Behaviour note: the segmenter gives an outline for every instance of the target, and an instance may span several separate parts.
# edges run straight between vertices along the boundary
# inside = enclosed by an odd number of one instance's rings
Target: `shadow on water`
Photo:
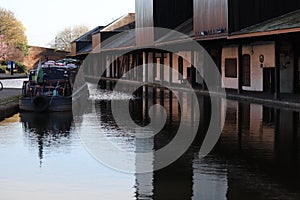
[[[132,120],[141,127],[148,125],[151,120],[149,114],[149,109],[152,105],[157,104],[164,106],[167,114],[167,119],[165,125],[162,130],[153,137],[145,138],[144,139],[136,138],[134,134],[130,136],[124,134],[120,137],[127,138],[134,138],[132,142],[127,144],[134,146],[135,152],[152,152],[153,156],[148,165],[154,169],[156,164],[155,151],[160,149],[169,144],[175,137],[182,119],[191,126],[195,123],[194,118],[193,102],[189,101],[189,93],[185,92],[172,92],[164,88],[148,88],[149,93],[143,96],[141,91],[136,91],[135,98],[130,100],[128,106]],[[210,121],[210,99],[199,95],[198,100],[201,111],[201,116],[200,127],[192,145],[179,159],[167,167],[154,172],[144,173],[139,173],[135,174],[135,186],[136,191],[135,196],[136,199],[191,199],[196,191],[193,190],[194,175],[193,171],[195,167],[193,161],[198,155],[199,150],[202,143]],[[109,130],[117,130],[118,128],[111,111],[112,102],[107,99],[97,101],[95,106],[99,122]],[[121,129],[113,134],[106,135],[114,140],[119,140]],[[177,98],[181,98],[183,103],[181,106]],[[138,166],[139,158],[135,158],[136,165]],[[126,124],[126,119],[124,123]]]
[[[71,140],[70,139],[70,132],[73,120],[73,116],[72,112],[54,112],[46,113],[24,112],[20,112],[20,121],[22,122],[25,135],[30,142],[31,146],[37,146],[39,151],[39,157],[41,164],[44,156],[44,150],[46,149],[50,150],[54,148],[59,148],[60,146],[64,146],[69,144]]]
[[[198,154],[210,122],[211,111],[210,107],[211,99],[205,96],[198,96],[198,101],[200,108],[200,125],[197,135],[192,144],[180,158],[170,165],[162,169],[146,173],[136,173],[134,179],[135,183],[131,187],[135,189],[132,199],[166,199],[221,200],[225,199],[234,200],[241,200],[296,199],[300,199],[300,116],[299,112],[228,100],[226,104],[227,109],[225,124],[217,144],[212,151],[204,159],[200,159]],[[171,91],[165,89],[157,88],[147,88],[148,94],[144,95],[140,92],[135,93],[135,98],[121,93],[115,94],[105,91],[105,96],[100,93],[92,93],[95,103],[94,107],[82,115],[83,123],[92,122],[93,127],[83,124],[81,128],[86,132],[97,133],[94,129],[100,129],[111,142],[123,149],[135,152],[149,152],[153,154],[147,165],[154,169],[157,164],[157,158],[155,152],[171,142],[176,135],[180,122],[184,121],[191,125],[195,124],[193,102],[189,101],[189,92]],[[26,137],[33,147],[38,147],[40,161],[44,157],[47,151],[52,151],[71,142],[73,117],[73,113],[21,113],[20,117]],[[145,126],[150,123],[149,108],[156,103],[165,106],[167,116],[167,120],[163,129],[153,137],[142,139],[137,139],[134,133],[121,130],[117,125],[111,110],[111,99],[118,101],[130,100],[128,106],[131,117],[135,123],[141,126]],[[96,117],[88,114],[92,110],[96,111]],[[220,99],[220,112],[225,103]],[[138,157],[132,158],[138,166]],[[179,106],[178,99],[182,99],[183,104]],[[124,124],[131,119],[124,119]]]
[[[212,152],[203,159],[199,159],[198,153],[210,122],[210,98],[198,95],[198,102],[200,106],[200,126],[196,137],[192,145],[179,159],[167,167],[157,171],[135,175],[135,199],[207,199],[234,199],[300,199],[300,153],[299,149],[300,141],[299,133],[300,129],[299,113],[293,111],[234,101],[227,101],[227,108],[225,124],[221,136]],[[156,161],[154,151],[159,149],[168,144],[175,137],[180,121],[184,120],[193,123],[193,105],[188,101],[187,92],[177,92],[176,97],[185,99],[183,105],[179,105],[175,95],[166,90],[148,88],[149,94],[130,101],[129,108],[132,119],[141,126],[149,124],[148,108],[152,105],[157,103],[165,107],[167,114],[167,121],[163,130],[153,138],[147,141],[136,141],[130,144],[143,151],[153,151],[153,157],[149,165],[156,166]],[[111,112],[111,104],[109,100],[97,101],[96,108],[99,121],[106,124],[108,129],[118,129]],[[220,99],[220,105],[222,105],[222,99]],[[112,134],[107,137],[114,137]]]

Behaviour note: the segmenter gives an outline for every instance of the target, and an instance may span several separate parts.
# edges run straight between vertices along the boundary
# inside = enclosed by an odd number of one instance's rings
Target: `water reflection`
[[[255,104],[244,103],[228,100],[225,125],[218,143],[212,152],[205,159],[199,159],[198,153],[210,121],[210,99],[199,95],[198,100],[201,107],[201,125],[193,144],[180,159],[164,169],[144,174],[136,174],[135,199],[256,199],[300,199],[299,146],[299,113],[293,111],[273,108]],[[129,106],[133,119],[140,125],[149,123],[147,110],[151,105],[158,103],[164,106],[168,114],[167,123],[162,131],[149,141],[133,139],[131,145],[140,151],[153,151],[153,156],[148,163],[155,169],[156,159],[154,150],[160,149],[174,138],[180,120],[185,120],[193,124],[193,108],[192,103],[187,101],[187,92],[179,92],[175,95],[166,90],[154,89],[147,89],[153,93],[146,94],[147,98],[140,98],[133,101]],[[100,116],[100,121],[106,123],[113,129],[117,129],[110,112],[110,103],[101,101],[98,105],[98,112]],[[184,99],[184,104],[180,106],[175,96]],[[184,111],[184,119],[179,118]],[[136,158],[137,166],[140,159]],[[129,137],[134,138],[134,134]],[[222,105],[222,99],[219,104]]]
[[[299,183],[299,134],[299,118],[299,113],[294,111],[265,107],[260,105],[235,102],[231,100],[227,114],[226,126],[225,126],[220,140],[220,144],[216,147],[216,153],[227,161],[228,165],[228,183],[229,187],[227,193],[228,199],[240,199],[241,195],[245,199],[298,199],[300,190]]]
[[[164,128],[157,134],[153,137],[143,138],[143,139],[135,137],[137,133],[124,133],[124,130],[119,130],[115,122],[111,112],[111,102],[105,99],[97,101],[96,106],[96,110],[99,121],[100,132],[106,130],[105,134],[107,138],[118,146],[123,149],[136,149],[133,151],[137,153],[144,152],[152,152],[152,156],[146,159],[136,156],[134,161],[136,168],[143,167],[154,170],[156,164],[159,164],[155,155],[155,150],[162,148],[173,140],[176,135],[181,120],[187,122],[190,126],[194,126],[195,122],[193,106],[194,102],[190,101],[188,97],[189,93],[185,92],[177,92],[173,93],[168,90],[160,88],[151,88],[149,93],[144,96],[136,94],[138,97],[130,101],[129,108],[132,119],[138,124],[142,126],[148,124],[150,119],[148,115],[149,107],[157,103],[164,106],[168,114],[167,121]],[[197,159],[199,150],[209,123],[210,107],[210,99],[199,96],[199,103],[203,112],[201,115],[202,119],[201,123],[202,125],[192,147],[188,149],[186,153],[175,162],[167,167],[157,171],[142,174],[138,173],[135,176],[136,183],[134,187],[136,188],[135,199],[190,199],[194,196],[193,191],[193,180],[194,174],[193,169],[197,164],[193,165],[193,160]],[[184,104],[180,105],[177,97],[181,99]],[[126,120],[123,122],[126,124]]]
[[[37,147],[39,152],[38,154],[40,161],[41,166],[45,151],[57,151],[61,147],[65,148],[69,145],[72,140],[70,135],[70,131],[73,119],[72,112],[61,112],[57,113],[55,112],[47,113],[43,113],[22,112],[20,115],[20,121],[22,122],[25,135],[29,142],[31,147],[33,148]]]
[[[33,150],[34,157],[38,157],[42,161],[54,152],[60,151],[62,155],[54,155],[52,160],[48,159],[53,164],[40,168],[46,181],[50,181],[51,188],[58,184],[57,190],[66,191],[68,195],[54,197],[64,199],[69,195],[73,197],[80,197],[79,193],[84,192],[86,199],[162,199],[224,200],[258,199],[300,199],[300,139],[299,135],[300,127],[300,114],[296,111],[275,108],[235,101],[227,101],[226,121],[220,139],[211,153],[203,159],[199,159],[198,153],[209,125],[211,112],[210,107],[211,100],[207,97],[198,96],[198,102],[200,106],[200,125],[197,135],[192,144],[180,158],[167,167],[160,170],[147,173],[130,175],[118,172],[105,167],[93,160],[79,144],[82,142],[75,133],[81,131],[87,134],[92,140],[95,147],[102,148],[100,153],[114,161],[120,158],[112,154],[111,149],[104,149],[107,143],[124,151],[131,152],[131,157],[125,158],[119,160],[120,165],[130,165],[137,168],[144,167],[154,170],[158,163],[155,151],[170,143],[176,135],[180,121],[185,121],[192,126],[195,122],[193,104],[188,98],[189,92],[171,91],[159,88],[148,88],[149,93],[142,95],[141,91],[137,92],[134,98],[127,94],[105,92],[104,98],[95,88],[92,98],[97,102],[93,108],[76,117],[80,126],[73,126],[73,113],[53,113],[43,114],[21,113],[20,117],[22,134],[7,134],[8,130],[19,130],[16,116],[10,120],[0,123],[0,153],[3,163],[0,167],[0,171],[8,171],[10,176],[0,173],[0,192],[8,191],[7,182],[1,180],[11,180],[24,167],[13,165],[18,162],[11,161],[23,150],[22,154],[24,158],[22,162],[25,166],[24,181],[32,181],[31,187],[38,185],[40,177],[35,177],[38,172],[28,160],[28,154],[16,139],[21,136],[31,149],[38,149],[38,155]],[[146,138],[136,138],[137,132],[130,132],[120,129],[115,122],[111,110],[111,99],[118,101],[128,100],[130,98],[129,108],[132,118],[139,125],[144,126],[150,123],[149,112],[149,107],[157,103],[166,107],[167,119],[164,129],[154,136]],[[45,189],[41,191],[37,189],[41,197],[56,193]],[[143,159],[135,154],[141,152],[150,152],[150,156]],[[223,100],[219,99],[219,108],[222,113]],[[56,176],[63,177],[64,181],[61,185]],[[180,106],[177,99],[182,99],[184,103]],[[69,162],[64,164],[65,168],[61,169],[62,164],[65,160]],[[5,163],[11,163],[12,167],[5,167]],[[49,171],[57,168],[53,176]],[[17,181],[12,182],[11,185],[19,185]],[[143,134],[151,134],[151,129]],[[10,149],[9,158],[5,157]],[[10,191],[15,190],[10,185]],[[99,135],[103,136],[99,142]],[[27,197],[35,196],[31,193]],[[126,118],[123,123],[126,124]]]

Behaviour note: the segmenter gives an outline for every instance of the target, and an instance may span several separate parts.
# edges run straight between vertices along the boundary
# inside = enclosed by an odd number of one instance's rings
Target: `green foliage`
[[[27,75],[28,70],[27,65],[26,67],[23,63],[19,62],[16,62],[16,65],[17,73],[26,73]]]
[[[6,73],[6,69],[5,71],[6,67],[7,66],[1,65],[0,66],[0,73],[3,73],[1,74]]]
[[[0,62],[0,66],[7,66],[7,61],[3,61],[5,60],[1,61]]]
[[[13,13],[12,12],[2,8],[0,8],[0,33],[5,36],[5,41],[10,44],[21,45],[19,46],[27,45],[27,38],[25,34],[26,29],[25,28],[21,22],[17,19],[15,17]]]
[[[16,69],[14,71],[17,73],[23,73],[27,74],[28,73],[28,69],[27,66],[26,66],[21,62],[16,62],[15,65]],[[7,61],[1,61],[0,64],[0,73],[9,73],[9,69],[7,67]]]
[[[73,41],[82,35],[89,31],[88,27],[84,25],[79,25],[72,28],[73,27],[68,27],[58,33],[57,34],[54,40],[55,41],[51,43],[52,48],[54,48],[58,50],[69,51],[71,51],[71,42]]]
[[[0,30],[1,42],[5,42],[8,46],[8,51],[6,56],[9,60],[10,58],[8,57],[18,57],[13,55],[13,54],[17,54],[16,50],[20,50],[25,56],[28,52],[28,47],[27,37],[25,33],[26,30],[22,23],[17,19],[11,11],[1,8],[0,9]]]
[[[29,48],[27,44],[28,43],[24,44],[17,44],[16,47],[21,50],[24,54],[24,56],[28,56]]]

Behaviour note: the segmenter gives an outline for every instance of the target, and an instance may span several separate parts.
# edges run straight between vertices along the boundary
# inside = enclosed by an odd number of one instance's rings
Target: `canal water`
[[[157,171],[140,174],[136,173],[127,173],[119,171],[117,166],[109,163],[104,159],[119,160],[120,168],[138,158],[133,157],[123,158],[105,147],[108,142],[121,150],[129,152],[145,151],[153,152],[153,157],[147,163],[155,169],[156,161],[154,152],[162,148],[173,140],[181,122],[194,124],[193,103],[189,101],[189,92],[171,92],[159,89],[152,90],[147,98],[122,93],[98,90],[91,86],[91,94],[92,106],[86,106],[80,114],[71,112],[39,114],[27,113],[19,113],[4,121],[0,122],[0,189],[1,199],[57,199],[122,199],[126,200],[145,199],[176,199],[180,200],[191,199],[195,200],[252,199],[261,200],[276,199],[300,199],[300,113],[297,111],[268,107],[260,105],[227,100],[226,120],[220,137],[214,149],[205,158],[200,159],[198,154],[204,137],[210,121],[211,112],[210,108],[211,102],[208,97],[198,96],[198,102],[201,109],[199,130],[191,145],[181,157],[170,165]],[[150,123],[147,108],[156,103],[163,105],[166,109],[166,123],[162,130],[153,137],[137,142],[135,133],[124,131],[117,126],[111,111],[112,100],[117,101],[129,101],[129,108],[132,119],[139,125],[144,126]],[[96,135],[104,135],[106,141],[95,141]],[[92,148],[96,146],[101,150],[99,155]],[[183,98],[183,104],[179,105],[177,98]],[[221,107],[225,104],[224,99],[219,99]]]
[[[29,78],[26,78],[22,79],[9,79],[1,80],[2,83],[4,88],[15,88],[19,89],[22,88],[23,81],[29,80],[27,79]]]

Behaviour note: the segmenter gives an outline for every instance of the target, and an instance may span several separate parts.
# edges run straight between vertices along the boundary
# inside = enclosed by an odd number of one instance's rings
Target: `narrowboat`
[[[81,85],[74,87],[74,83],[80,67],[80,61],[73,59],[63,59],[58,61],[48,61],[44,63],[39,62],[37,69],[29,71],[29,80],[23,82],[22,91],[22,96],[19,101],[19,107],[21,111],[43,112],[48,111],[58,112],[63,111],[72,111],[72,102],[77,98],[81,97],[85,97],[89,96],[87,84],[83,81]]]

